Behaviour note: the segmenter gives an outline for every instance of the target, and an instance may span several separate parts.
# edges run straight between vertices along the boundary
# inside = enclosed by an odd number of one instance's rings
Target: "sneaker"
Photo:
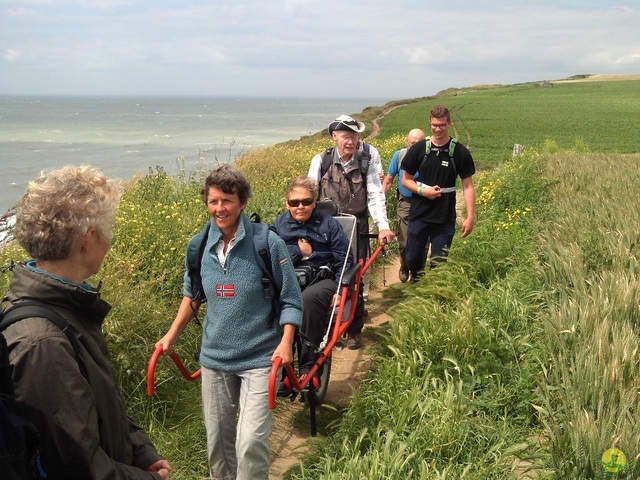
[[[401,267],[399,271],[399,277],[400,281],[404,283],[405,281],[406,283],[409,278],[409,272],[407,268],[405,267]]]
[[[363,344],[361,336],[358,332],[353,334],[348,334],[347,345],[348,349],[352,350],[356,350],[361,348]]]

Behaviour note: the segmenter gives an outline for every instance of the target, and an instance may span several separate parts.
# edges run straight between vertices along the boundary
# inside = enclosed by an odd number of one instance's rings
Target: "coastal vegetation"
[[[373,333],[377,341],[371,370],[348,407],[336,408],[333,422],[323,424],[303,463],[288,472],[289,479],[529,479],[637,477],[640,441],[637,434],[640,380],[640,226],[637,186],[640,182],[640,157],[632,128],[640,123],[640,81],[555,84],[548,89],[536,83],[488,88],[451,89],[437,96],[403,102],[381,120],[382,134],[370,141],[380,150],[385,166],[411,127],[427,128],[429,107],[442,102],[452,110],[456,137],[470,146],[477,164],[477,225],[471,237],[455,239],[449,260],[416,285],[397,284],[384,290],[384,302],[394,320]],[[113,246],[99,275],[105,297],[114,307],[104,327],[128,407],[174,466],[173,480],[207,477],[205,442],[198,383],[187,383],[168,362],[157,369],[155,398],[146,397],[146,367],[155,343],[167,329],[181,300],[185,243],[207,220],[199,192],[203,170],[170,175],[159,168],[129,182],[119,212]],[[284,191],[292,178],[306,172],[312,155],[331,145],[328,135],[322,133],[251,152],[238,161],[255,191],[247,210],[271,222],[284,208]],[[187,329],[176,349],[192,371],[199,367],[192,357],[198,346],[200,328],[194,324]],[[1,265],[25,258],[19,248],[12,244],[0,250]],[[603,453],[615,446],[627,455],[626,463],[602,464]],[[523,156],[511,156],[514,142],[525,146]],[[6,290],[10,274],[0,275],[0,289]],[[389,216],[394,217],[394,198],[388,198]]]

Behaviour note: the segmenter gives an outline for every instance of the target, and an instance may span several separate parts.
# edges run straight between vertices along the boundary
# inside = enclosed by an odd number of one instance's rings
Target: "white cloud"
[[[629,65],[632,66],[637,66],[640,71],[640,53],[633,53],[631,54],[624,55],[615,60],[615,64],[623,66]]]
[[[6,61],[11,62],[17,60],[20,56],[19,52],[17,50],[9,48],[10,49],[6,49],[4,54],[3,57]]]
[[[434,9],[425,2],[414,0],[351,2],[300,0],[219,0],[165,1],[143,0],[102,0],[14,1],[0,0],[0,45],[6,62],[0,72],[0,91],[20,93],[106,93],[130,89],[130,93],[144,93],[152,89],[156,93],[333,95],[338,87],[345,95],[400,97],[429,95],[449,86],[464,86],[479,83],[506,83],[562,77],[578,73],[638,73],[640,38],[636,32],[640,14],[630,1],[541,0],[533,5],[517,0],[502,4],[481,0],[452,0]]]

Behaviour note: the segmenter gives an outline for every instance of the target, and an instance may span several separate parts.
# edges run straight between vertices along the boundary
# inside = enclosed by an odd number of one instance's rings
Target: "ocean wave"
[[[8,213],[0,217],[0,245],[1,245],[9,241],[13,238],[12,232],[15,224],[15,215],[12,213]]]

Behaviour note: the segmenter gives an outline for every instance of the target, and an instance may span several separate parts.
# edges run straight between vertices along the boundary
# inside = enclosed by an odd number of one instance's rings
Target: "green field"
[[[576,479],[639,478],[640,445],[637,413],[640,409],[640,225],[637,187],[640,183],[640,159],[637,127],[640,123],[640,81],[620,82],[557,83],[545,90],[537,84],[455,90],[409,103],[384,117],[382,134],[373,140],[386,164],[411,128],[428,126],[428,108],[440,102],[452,109],[456,136],[470,146],[477,163],[477,227],[469,238],[455,238],[449,262],[430,273],[417,286],[398,284],[385,289],[383,301],[394,321],[376,331],[364,330],[378,341],[370,373],[348,408],[320,410],[321,431],[304,463],[287,474],[290,479]],[[157,371],[157,397],[146,397],[145,369],[154,344],[170,325],[181,298],[184,250],[188,238],[200,229],[207,216],[197,193],[203,172],[184,172],[176,178],[160,171],[129,183],[120,207],[113,246],[100,273],[104,296],[114,307],[104,328],[131,416],[144,426],[174,467],[171,479],[188,480],[207,477],[205,445],[198,384],[184,382],[167,361]],[[292,178],[307,171],[310,158],[331,142],[321,134],[252,152],[239,162],[255,189],[247,211],[256,211],[269,221],[284,208],[285,187]],[[181,357],[189,359],[198,346],[199,328],[190,325],[176,348]],[[602,455],[613,446],[626,453],[627,463],[602,466]],[[0,265],[25,257],[14,245],[0,252]],[[526,145],[522,157],[511,158],[513,143]],[[0,290],[6,290],[10,276],[0,274]],[[304,423],[302,416],[278,421]],[[396,207],[389,199],[390,217]],[[360,117],[368,119],[378,107]]]
[[[517,143],[533,149],[542,149],[547,141],[552,140],[561,150],[587,150],[593,152],[628,153],[638,152],[637,127],[640,123],[640,81],[622,81],[616,82],[555,83],[552,88],[543,88],[537,83],[486,89],[472,89],[457,91],[453,95],[423,100],[392,112],[382,121],[383,130],[381,140],[399,132],[403,134],[413,128],[428,129],[428,111],[435,103],[443,103],[451,110],[455,136],[469,146],[480,168],[494,165],[503,161],[511,155],[513,145]]]

